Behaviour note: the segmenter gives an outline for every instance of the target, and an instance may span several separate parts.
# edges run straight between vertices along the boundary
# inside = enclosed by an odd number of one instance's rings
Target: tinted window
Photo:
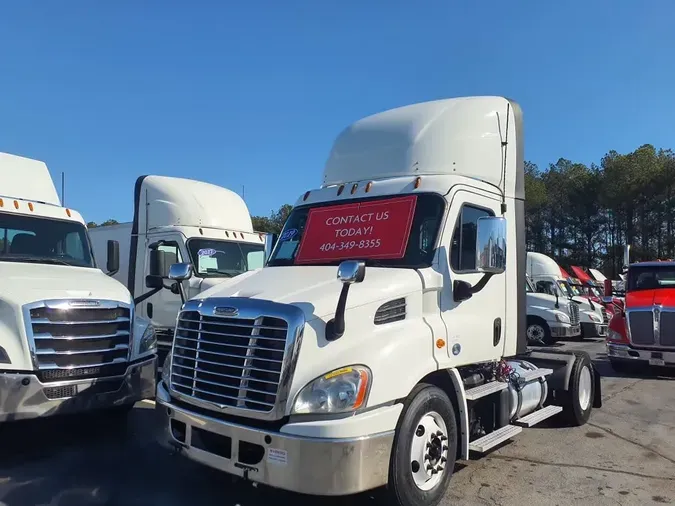
[[[86,267],[94,267],[93,259],[86,229],[84,225],[77,222],[19,215],[4,213],[0,213],[0,261],[28,262],[34,263],[61,264]]]
[[[438,232],[445,210],[445,201],[440,195],[429,193],[421,193],[417,195],[416,205],[404,256],[402,258],[376,259],[360,256],[368,265],[383,267],[422,268],[429,266],[433,260]],[[267,266],[276,266],[293,265],[302,239],[310,209],[337,205],[335,201],[322,203],[312,206],[300,206],[293,209],[284,226],[284,230],[281,234],[269,261]],[[343,203],[358,203],[382,201],[393,198],[392,196],[376,198],[350,200]],[[331,261],[327,260],[323,262],[313,262],[312,265],[337,265],[341,261]]]
[[[262,267],[264,262],[264,245],[205,239],[189,239],[188,246],[196,275],[202,277],[233,277],[242,273]]]
[[[495,215],[490,211],[463,204],[453,235],[451,247],[451,266],[454,271],[476,271],[476,266],[477,219]]]
[[[644,290],[667,288],[675,288],[675,266],[670,265],[668,266],[633,266],[629,268],[628,275],[628,282],[627,291]]]

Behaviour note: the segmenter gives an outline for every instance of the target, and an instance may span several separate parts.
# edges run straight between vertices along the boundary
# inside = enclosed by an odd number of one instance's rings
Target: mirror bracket
[[[355,283],[359,283],[363,281],[365,277],[366,266],[364,261],[347,260],[340,263],[337,274],[338,279],[342,282],[342,287],[337,306],[334,318],[328,321],[325,330],[325,337],[327,341],[334,341],[342,337],[345,331],[345,314],[346,302],[350,285]]]

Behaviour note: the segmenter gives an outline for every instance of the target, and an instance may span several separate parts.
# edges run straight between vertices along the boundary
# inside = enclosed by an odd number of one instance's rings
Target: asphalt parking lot
[[[459,464],[452,479],[452,489],[444,501],[446,505],[577,505],[618,505],[675,504],[675,372],[661,371],[651,375],[620,376],[613,373],[606,361],[603,344],[599,341],[564,343],[565,348],[584,349],[591,354],[604,378],[604,407],[594,412],[588,425],[580,428],[556,428],[556,422],[526,430],[512,442],[477,460]],[[152,403],[142,402],[135,407],[125,427],[116,426],[98,416],[44,420],[21,424],[0,426],[0,506],[69,506],[92,505],[125,506],[156,504],[166,506],[251,506],[265,504],[363,506],[376,504],[371,494],[345,499],[306,497],[234,482],[228,476],[169,454],[156,444]]]

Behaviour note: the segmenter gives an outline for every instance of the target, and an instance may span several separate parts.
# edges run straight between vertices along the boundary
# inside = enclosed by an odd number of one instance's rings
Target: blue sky
[[[25,0],[0,5],[0,150],[46,161],[56,180],[66,171],[66,205],[80,211],[87,220],[131,220],[133,184],[139,174],[161,174],[201,179],[242,192],[252,214],[266,214],[320,183],[321,172],[334,136],[349,123],[369,114],[409,103],[454,96],[490,94],[506,95],[520,102],[525,114],[526,158],[544,166],[562,156],[585,163],[598,162],[607,150],[629,151],[646,142],[675,149],[675,68],[673,64],[675,2],[670,0],[630,1],[455,1],[349,0],[338,2],[312,0],[191,2],[114,0],[108,2]]]

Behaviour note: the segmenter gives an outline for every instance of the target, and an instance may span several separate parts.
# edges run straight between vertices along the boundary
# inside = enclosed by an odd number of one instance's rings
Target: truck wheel
[[[527,322],[527,327],[526,331],[527,341],[529,345],[550,345],[554,344],[556,340],[552,338],[550,328],[546,322],[540,318],[528,317]]]
[[[587,354],[577,354],[571,371],[568,390],[559,392],[562,397],[563,416],[570,426],[582,426],[589,420],[592,409],[594,394],[595,396],[595,385],[593,379],[593,371],[590,358]]]
[[[435,386],[427,384],[418,384],[407,398],[397,426],[391,457],[387,490],[391,503],[400,506],[434,506],[439,503],[448,487],[454,468],[457,450],[457,427],[454,406],[444,391]]]

